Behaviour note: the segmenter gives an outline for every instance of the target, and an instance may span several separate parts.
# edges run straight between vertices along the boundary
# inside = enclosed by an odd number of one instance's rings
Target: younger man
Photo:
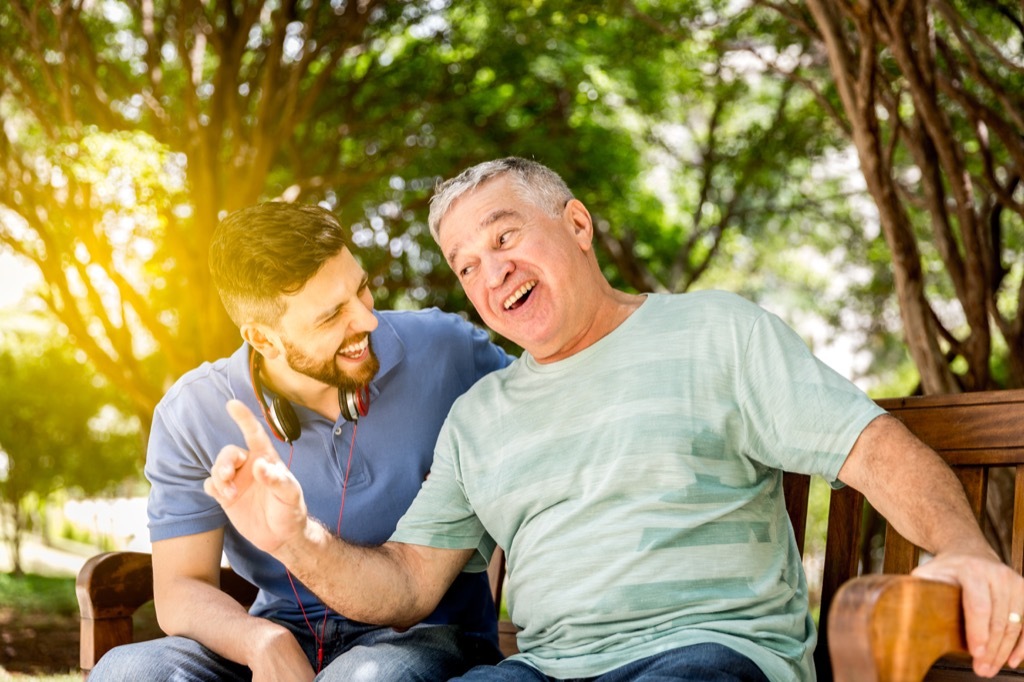
[[[485,574],[459,575],[434,607],[399,631],[350,619],[346,611],[328,607],[282,564],[244,539],[202,487],[218,451],[238,433],[222,407],[228,399],[238,400],[264,421],[259,427],[303,490],[311,514],[327,532],[360,545],[379,544],[388,538],[428,474],[437,433],[453,401],[481,377],[508,364],[509,358],[484,333],[454,315],[437,312],[375,312],[367,275],[354,258],[343,230],[332,214],[319,207],[269,203],[232,213],[221,223],[211,243],[210,266],[224,304],[245,342],[231,357],[202,365],[179,379],[156,409],[145,469],[152,486],[149,504],[157,614],[161,627],[172,637],[114,649],[92,671],[92,680],[305,680],[442,681],[475,664],[498,660],[495,611]],[[249,612],[217,588],[222,550],[235,571],[261,589]]]

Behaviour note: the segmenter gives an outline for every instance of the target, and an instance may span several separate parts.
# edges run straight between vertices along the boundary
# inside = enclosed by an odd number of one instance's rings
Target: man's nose
[[[372,332],[378,325],[378,320],[373,314],[373,300],[370,296],[365,301],[363,297],[358,297],[356,312],[351,325],[360,331],[367,332]]]
[[[488,287],[493,288],[501,285],[515,269],[514,263],[510,259],[500,256],[495,256],[487,260],[486,266],[487,282]]]

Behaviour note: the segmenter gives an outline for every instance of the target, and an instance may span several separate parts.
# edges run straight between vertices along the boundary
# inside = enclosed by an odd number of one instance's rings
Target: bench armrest
[[[87,560],[78,574],[76,581],[76,593],[81,617],[80,630],[80,666],[86,674],[93,668],[101,656],[114,647],[133,642],[133,615],[140,607],[153,600],[152,556],[147,553],[121,551],[101,554]],[[258,589],[227,568],[221,569],[221,588],[248,608],[254,600]]]
[[[83,566],[76,579],[76,592],[81,617],[80,630],[80,666],[87,672],[92,669],[101,656],[113,647],[133,642],[133,625],[132,616],[138,608],[153,599],[153,591],[151,555],[133,552],[110,552],[90,558]]]
[[[861,682],[880,680],[921,680],[938,658],[948,654],[967,654],[960,587],[905,575],[869,575],[850,580],[838,591],[831,608],[828,626],[829,650],[836,682]]]

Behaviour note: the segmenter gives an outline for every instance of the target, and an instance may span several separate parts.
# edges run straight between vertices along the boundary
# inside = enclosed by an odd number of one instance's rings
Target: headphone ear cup
[[[360,416],[364,416],[368,413],[369,401],[369,391],[366,386],[359,390],[351,390],[339,388],[339,402],[342,416],[348,421],[353,422],[357,422]]]
[[[289,402],[279,397],[275,396],[272,401],[269,412],[271,419],[271,426],[277,431],[279,436],[286,442],[291,442],[297,440],[301,433],[301,427],[297,416],[293,408]]]
[[[355,397],[355,393],[349,390],[339,388],[339,403],[342,415],[348,422],[357,422],[359,414],[357,408]]]

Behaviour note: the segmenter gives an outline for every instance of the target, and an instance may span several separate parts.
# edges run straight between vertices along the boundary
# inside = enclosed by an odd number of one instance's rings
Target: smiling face
[[[323,267],[295,294],[285,296],[286,310],[275,326],[285,361],[292,371],[327,385],[352,389],[366,385],[378,372],[379,362],[370,345],[369,333],[377,327],[367,275],[347,249],[343,249],[339,254],[324,263]]]
[[[551,362],[571,355],[591,343],[597,303],[596,276],[600,276],[591,248],[592,226],[589,214],[581,202],[573,199],[556,215],[521,198],[507,176],[498,176],[485,182],[456,200],[441,222],[439,245],[477,311],[490,328],[523,347],[540,362]]]

